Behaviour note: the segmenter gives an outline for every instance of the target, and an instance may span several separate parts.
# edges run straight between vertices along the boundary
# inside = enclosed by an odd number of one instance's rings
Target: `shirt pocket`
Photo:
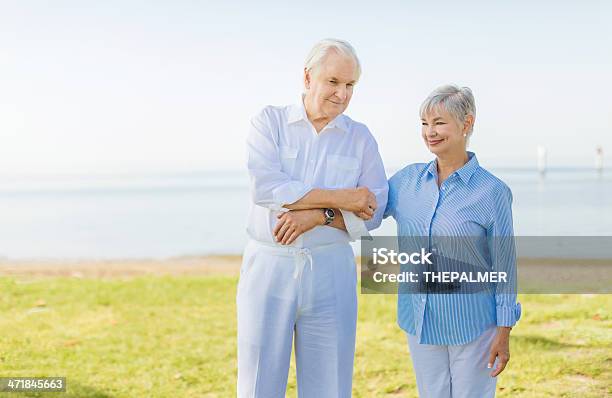
[[[281,165],[282,171],[289,175],[289,176],[293,176],[297,159],[298,154],[298,150],[296,147],[284,146],[280,146],[279,149]]]
[[[326,188],[333,188],[337,189],[342,188],[352,188],[356,187],[360,173],[360,165],[359,160],[355,157],[336,155],[328,155],[326,159],[325,179],[324,179]]]

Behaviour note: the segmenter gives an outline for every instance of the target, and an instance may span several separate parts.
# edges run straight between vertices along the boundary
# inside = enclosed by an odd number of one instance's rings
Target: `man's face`
[[[324,118],[330,121],[340,114],[344,112],[348,105],[353,93],[353,89],[357,79],[357,74],[356,65],[352,58],[334,52],[330,52],[319,66],[309,71],[305,72],[305,81],[306,95],[305,102],[309,105],[306,110],[316,118]]]

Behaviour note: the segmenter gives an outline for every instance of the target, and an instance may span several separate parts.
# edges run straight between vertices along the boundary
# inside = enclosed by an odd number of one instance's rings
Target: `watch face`
[[[335,217],[335,213],[333,209],[326,209],[326,213],[325,211],[326,216],[330,218],[334,218]]]

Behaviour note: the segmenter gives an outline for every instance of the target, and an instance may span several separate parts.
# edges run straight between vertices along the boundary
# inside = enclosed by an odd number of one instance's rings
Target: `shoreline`
[[[92,277],[96,278],[137,276],[148,275],[204,276],[223,275],[231,276],[239,274],[241,255],[211,255],[209,256],[191,256],[162,259],[71,259],[64,260],[52,259],[11,260],[7,259],[0,260],[0,277],[11,276],[72,277]]]

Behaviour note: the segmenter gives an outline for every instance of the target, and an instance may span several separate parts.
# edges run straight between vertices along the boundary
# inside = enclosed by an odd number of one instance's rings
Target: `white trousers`
[[[496,326],[492,326],[472,342],[462,345],[436,345],[420,344],[416,336],[408,334],[408,343],[416,376],[419,398],[491,398],[495,396],[496,384],[496,378],[489,376],[497,364],[497,359],[491,370],[487,368],[490,346],[496,334]]]
[[[310,249],[281,248],[250,241],[245,249],[237,295],[238,329],[238,370],[237,393],[239,398],[276,398],[285,397],[289,366],[293,342],[295,346],[298,393],[299,398],[342,398],[351,396],[357,310],[356,284],[357,280],[354,253],[348,243]]]

